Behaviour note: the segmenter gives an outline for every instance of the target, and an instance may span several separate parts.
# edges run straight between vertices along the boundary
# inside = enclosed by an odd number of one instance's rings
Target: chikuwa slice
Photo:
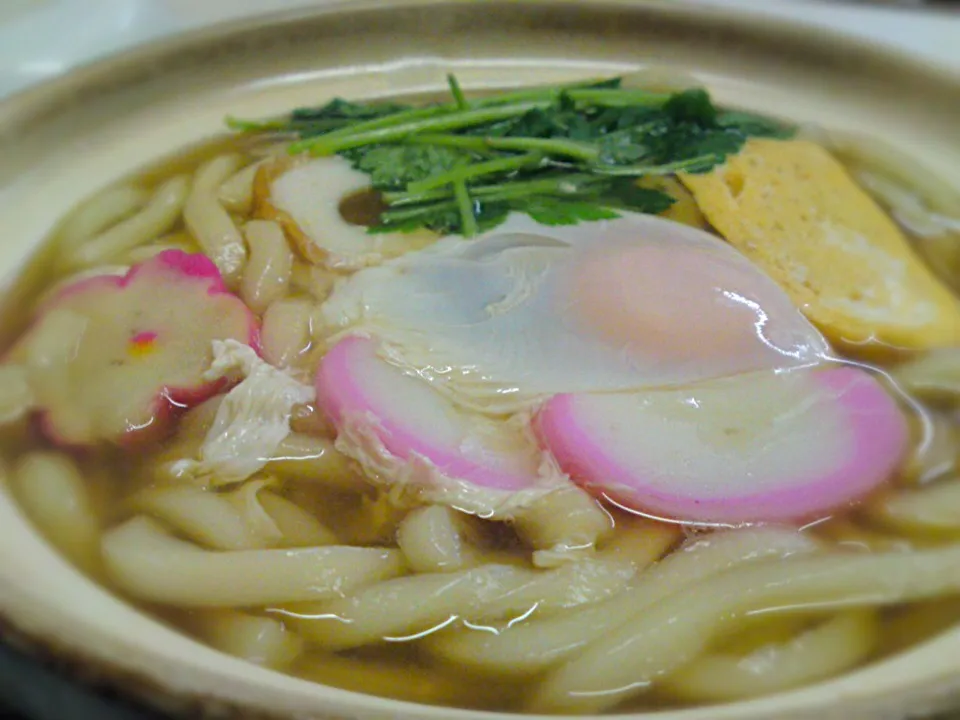
[[[368,233],[364,227],[346,219],[342,211],[359,200],[361,206],[371,190],[370,176],[352,168],[345,158],[331,156],[302,161],[286,158],[262,165],[254,183],[255,216],[276,221],[281,225],[301,255],[310,262],[340,270],[357,270],[432,244],[437,238],[437,234],[425,229],[412,232]]]
[[[317,398],[338,430],[337,448],[359,462],[371,480],[417,493],[422,499],[448,505],[483,516],[503,516],[569,481],[537,444],[527,423],[511,423],[461,411],[424,381],[378,357],[376,341],[352,335],[338,342],[323,358],[316,377]]]
[[[240,299],[227,290],[215,265],[205,256],[170,249],[133,267],[124,276],[102,275],[72,283],[41,306],[34,325],[11,354],[10,361],[25,364],[44,432],[60,444],[78,446],[103,441],[126,443],[147,437],[154,438],[167,428],[177,411],[203,401],[224,388],[226,378],[209,376],[213,341],[230,339],[256,346],[258,333],[257,320]]]
[[[889,477],[903,457],[908,437],[906,423],[894,399],[869,373],[850,367],[834,366],[748,374],[680,389],[627,393],[557,395],[546,402],[534,422],[540,439],[576,483],[630,510],[685,523],[728,524],[813,519],[862,497]]]

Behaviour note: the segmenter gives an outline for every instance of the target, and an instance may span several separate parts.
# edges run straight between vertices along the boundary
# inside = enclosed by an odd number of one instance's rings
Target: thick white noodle
[[[253,202],[253,185],[256,173],[264,162],[253,162],[242,168],[226,179],[220,186],[218,190],[218,199],[225,209],[233,213],[244,215],[248,214],[251,210]]]
[[[228,285],[232,287],[238,282],[247,257],[247,249],[242,236],[231,217],[219,202],[218,191],[224,180],[236,171],[241,163],[240,156],[229,154],[214,158],[199,168],[195,176],[192,190],[187,198],[183,213],[184,222],[205,254],[216,264]]]
[[[185,176],[175,176],[165,182],[158,188],[144,208],[135,214],[111,227],[101,234],[77,246],[66,254],[66,262],[70,267],[85,268],[114,261],[120,255],[153,240],[170,230],[179,219],[190,189],[189,179]]]
[[[386,641],[395,641],[423,636],[459,619],[472,625],[483,624],[568,608],[600,601],[622,591],[633,574],[634,567],[624,560],[590,559],[566,564],[553,570],[537,570],[501,564],[490,564],[455,572],[414,575],[373,585],[342,599],[298,608],[286,616],[287,621],[306,638],[328,649],[345,649]]]
[[[271,459],[265,466],[264,470],[286,480],[311,483],[330,487],[330,489],[348,491],[360,491],[370,487],[354,461],[336,450],[332,440],[300,433],[291,433],[282,441]]]
[[[313,303],[303,298],[285,298],[275,302],[268,307],[264,315],[261,330],[261,347],[264,358],[275,366],[283,368],[291,366],[301,354],[307,351],[311,345],[313,310]]]
[[[398,576],[406,570],[402,554],[394,549],[335,546],[287,549],[227,551],[209,551],[174,537],[155,521],[143,516],[138,516],[103,534],[102,553],[109,577],[116,587],[139,599],[187,607],[244,607],[313,601],[338,597],[365,585]]]
[[[59,233],[58,251],[65,252],[71,250],[79,244],[102,232],[140,210],[150,198],[150,193],[144,189],[128,185],[121,185],[104,190],[83,203],[65,219]]]
[[[960,397],[960,348],[944,348],[929,351],[918,358],[904,363],[893,369],[892,375],[899,385],[912,394],[925,399],[956,404]]]
[[[162,252],[170,250],[175,250],[190,254],[199,252],[199,248],[188,232],[174,232],[159,237],[156,241],[134,248],[122,256],[122,260],[131,265],[140,263],[150,260]]]
[[[613,522],[609,514],[602,509],[596,500],[580,488],[572,483],[542,497],[518,512],[515,521],[518,533],[535,551],[532,562],[539,567],[552,567],[591,552],[599,541],[610,534],[613,529]]]
[[[463,536],[461,514],[451,508],[438,505],[430,505],[412,510],[401,522],[397,534],[397,543],[404,554],[411,569],[419,573],[439,573],[456,571],[476,564],[481,556],[468,544]]]
[[[693,702],[729,701],[782,691],[836,675],[863,661],[876,647],[879,629],[877,613],[861,610],[837,614],[824,622],[782,643],[767,645],[741,656],[719,652],[703,655],[668,677],[664,684],[669,693]]]
[[[28,516],[39,528],[42,534],[61,552],[83,570],[96,572],[99,567],[99,520],[80,471],[67,455],[56,452],[34,452],[21,457],[14,469],[12,477],[13,491]]]
[[[537,619],[502,629],[496,633],[459,630],[441,634],[424,642],[428,650],[450,662],[459,663],[472,669],[497,675],[534,675],[553,665],[578,654],[589,643],[662,599],[687,587],[698,586],[712,576],[737,565],[771,557],[785,557],[794,553],[812,551],[816,546],[814,542],[792,530],[758,529],[719,532],[701,540],[690,542],[638,576],[628,590],[606,601],[547,619]]]
[[[915,490],[908,490],[894,493],[879,500],[869,507],[868,513],[876,521],[900,531],[960,535],[960,479],[955,477],[948,480],[942,480]]]
[[[334,545],[337,541],[336,535],[319,521],[316,517],[288,499],[269,490],[265,490],[259,493],[259,503],[282,534],[282,546],[291,547],[304,547]]]
[[[283,546],[283,533],[260,503],[259,492],[263,486],[263,481],[250,481],[234,491],[218,493],[189,485],[176,485],[149,489],[133,497],[129,504],[132,510],[151,515],[163,521],[191,540],[210,548],[221,550],[243,550]]]
[[[334,288],[338,279],[338,275],[324,267],[296,260],[293,266],[291,276],[291,285],[298,291],[311,296],[318,302],[322,302],[327,299]]]
[[[9,424],[24,418],[35,406],[36,400],[29,383],[29,372],[25,366],[16,364],[5,364],[0,366],[0,424]]]
[[[945,413],[937,412],[927,412],[920,420],[919,442],[915,446],[911,455],[901,470],[897,484],[923,485],[956,473],[960,459],[960,430],[955,421]]]
[[[277,670],[288,668],[302,653],[304,646],[303,640],[285,628],[283,623],[273,618],[257,616],[230,610],[194,610],[190,622],[199,636],[217,649],[255,664]]]
[[[823,131],[822,136],[825,143],[846,162],[881,175],[906,188],[911,188],[921,196],[932,211],[949,216],[960,217],[960,196],[953,185],[943,179],[900,149],[874,137],[866,138],[850,133]]]
[[[239,291],[242,299],[256,314],[262,314],[273,303],[287,294],[294,258],[282,229],[277,223],[263,220],[254,220],[245,224],[243,230],[249,249],[249,259],[244,269]]]
[[[550,672],[534,694],[527,708],[532,712],[592,713],[606,710],[649,688],[657,679],[672,672],[702,653],[719,632],[729,631],[750,614],[808,609],[830,610],[843,608],[872,607],[928,599],[960,593],[960,545],[911,553],[868,554],[856,553],[827,554],[758,563],[734,569],[671,595],[652,606],[645,607],[588,644],[580,654]]]
[[[639,517],[618,519],[616,532],[600,545],[599,556],[614,558],[621,558],[631,562],[638,574],[663,558],[670,549],[678,545],[683,536],[682,526],[654,521]]]
[[[921,238],[935,238],[939,236],[949,236],[953,233],[960,233],[960,215],[953,216],[937,212],[926,205],[925,198],[910,187],[901,184],[882,174],[869,171],[860,171],[854,174],[858,182],[885,206],[898,222],[911,233]]]

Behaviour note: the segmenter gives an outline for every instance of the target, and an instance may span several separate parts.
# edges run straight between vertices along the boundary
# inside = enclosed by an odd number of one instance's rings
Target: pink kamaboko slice
[[[316,377],[317,399],[338,430],[337,449],[358,461],[372,481],[401,488],[429,501],[453,506],[482,516],[506,516],[540,496],[570,482],[539,447],[527,421],[505,421],[464,412],[422,380],[378,357],[376,341],[352,335],[340,341],[323,358]]]
[[[13,354],[33,358],[27,362],[43,428],[52,439],[65,445],[87,445],[101,440],[124,443],[160,435],[179,410],[201,402],[224,388],[227,379],[204,377],[212,362],[212,341],[229,339],[256,346],[258,331],[257,320],[241,300],[227,290],[215,265],[205,255],[169,250],[131,268],[125,276],[95,276],[67,286],[41,306],[37,320]]]
[[[812,519],[859,499],[890,477],[904,454],[908,437],[905,421],[893,397],[869,374],[853,367],[834,367],[755,373],[673,390],[632,393],[558,395],[546,402],[535,419],[536,431],[562,467],[578,484],[631,510],[680,522],[722,524]]]

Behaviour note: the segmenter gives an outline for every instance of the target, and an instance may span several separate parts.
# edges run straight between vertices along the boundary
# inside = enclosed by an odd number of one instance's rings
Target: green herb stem
[[[578,103],[604,107],[646,107],[657,108],[665,104],[672,96],[671,94],[646,91],[635,89],[606,89],[584,88],[566,90],[565,94],[572,100]]]
[[[248,120],[228,115],[225,119],[225,123],[229,129],[244,132],[261,132],[282,131],[291,129],[291,124],[288,118],[282,118],[267,120]]]
[[[341,128],[325,134],[324,138],[346,137],[359,133],[363,133],[403,124],[447,115],[455,111],[456,107],[452,105],[433,105],[401,111],[388,115],[368,120],[350,123]]]
[[[349,120],[338,119],[340,120],[294,120],[283,130],[298,134],[300,138],[305,138],[337,131],[350,124]]]
[[[440,134],[432,134],[428,133],[409,136],[403,139],[402,143],[406,145],[437,146],[455,148],[466,150],[476,155],[485,156],[495,156],[499,154],[485,142],[483,137],[470,135]]]
[[[413,108],[398,111],[385,116],[363,121],[353,122],[346,120],[336,129],[326,133],[325,137],[337,137],[380,129],[418,120],[448,115],[471,106],[475,108],[494,107],[522,102],[538,101],[546,105],[553,102],[566,90],[581,89],[588,89],[601,81],[594,80],[546,88],[534,88],[499,94],[471,102],[467,101],[454,75],[450,74],[447,83],[453,82],[460,92],[465,104],[462,108],[457,101],[450,103],[431,104],[425,107]],[[246,131],[297,129],[290,126],[303,121],[297,119],[259,122],[233,118],[233,129]],[[298,149],[291,152],[298,153],[304,150]],[[228,117],[228,126],[232,122]]]
[[[381,215],[381,222],[384,224],[396,224],[419,217],[433,214],[439,212],[449,210],[459,210],[459,205],[456,199],[446,201],[420,205],[398,210],[386,210]]]
[[[717,162],[715,155],[705,155],[687,159],[655,165],[646,164],[624,165],[597,165],[590,168],[595,172],[602,175],[613,177],[639,177],[655,175],[669,175],[699,167],[708,166]]]
[[[474,237],[478,232],[478,226],[474,211],[474,205],[469,194],[466,183],[462,178],[453,182],[452,186],[460,215],[461,219],[461,230],[463,235],[468,238]]]
[[[578,141],[556,138],[503,137],[505,138],[483,138],[488,146],[495,149],[537,151],[576,159],[587,162],[592,162],[598,159],[600,155],[599,148],[591,144]]]
[[[581,173],[573,173],[539,180],[500,183],[470,187],[471,195],[477,199],[492,200],[507,199],[529,195],[548,195],[573,196],[587,192],[599,185],[608,183],[609,179]],[[381,196],[390,207],[401,207],[448,198],[452,195],[448,187],[418,193],[408,192],[386,192]]]
[[[340,151],[373,144],[394,142],[415,134],[430,131],[455,130],[517,116],[537,108],[546,107],[549,103],[545,101],[528,101],[447,113],[436,117],[432,116],[366,130],[359,127],[362,123],[350,127],[350,133],[332,133],[291,144],[289,151],[293,154],[307,151],[316,156],[330,155]],[[399,113],[390,118],[397,118]]]
[[[405,144],[426,145],[434,145],[459,148],[478,153],[488,152],[492,149],[484,137],[469,135],[439,134],[419,134],[404,139]]]
[[[555,101],[563,94],[573,91],[601,90],[597,85],[605,85],[609,83],[609,79],[595,79],[560,84],[555,86],[530,88],[497,94],[493,96],[479,99],[473,102],[473,106],[489,106],[507,103],[544,100]]]
[[[475,108],[488,108],[518,103],[535,102],[544,106],[554,102],[564,91],[579,89],[586,90],[597,84],[598,79],[552,87],[527,89],[500,94],[467,102],[464,95],[464,102]],[[354,123],[348,128],[350,132],[364,132],[416,120],[450,114],[459,110],[466,109],[459,106],[456,100],[452,103],[445,103],[430,105],[426,107],[409,109],[371,120]],[[453,81],[462,94],[462,90],[456,77],[451,74],[448,78],[448,84]]]
[[[594,191],[597,187],[605,184],[610,181],[586,176],[570,176],[571,179],[557,179],[516,183],[508,183],[472,189],[473,196],[486,201],[497,201],[524,197],[530,195],[551,195],[571,197]],[[580,177],[580,181],[571,178]]]
[[[465,97],[457,79],[453,74],[448,74],[447,77],[448,84],[456,106],[460,110],[465,110],[469,108],[469,104]]]
[[[511,156],[488,161],[458,166],[447,172],[434,175],[418,182],[409,183],[407,189],[412,193],[418,193],[434,189],[445,185],[463,182],[487,175],[509,172],[527,167],[539,165],[543,158],[543,154],[534,152],[521,155]]]
[[[407,138],[406,142],[414,144],[437,145],[460,148],[478,152],[497,150],[537,151],[547,154],[567,157],[586,162],[594,162],[600,157],[600,148],[589,143],[559,138],[503,137],[491,137],[445,134],[424,134]]]
[[[406,191],[390,191],[382,192],[381,196],[384,202],[391,207],[398,206],[405,206],[419,203],[432,201],[446,198],[450,196],[452,191],[449,187],[446,187],[422,192],[415,193]]]

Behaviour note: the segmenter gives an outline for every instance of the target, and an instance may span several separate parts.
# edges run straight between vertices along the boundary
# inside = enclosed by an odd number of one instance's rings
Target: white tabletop
[[[218,21],[281,9],[301,7],[321,3],[325,0],[0,0],[0,96],[66,70],[79,63],[145,40]],[[782,16],[808,23],[822,25],[896,46],[936,63],[949,66],[960,73],[960,13],[933,12],[818,0],[671,0],[675,2],[698,2],[742,6],[756,12]]]

